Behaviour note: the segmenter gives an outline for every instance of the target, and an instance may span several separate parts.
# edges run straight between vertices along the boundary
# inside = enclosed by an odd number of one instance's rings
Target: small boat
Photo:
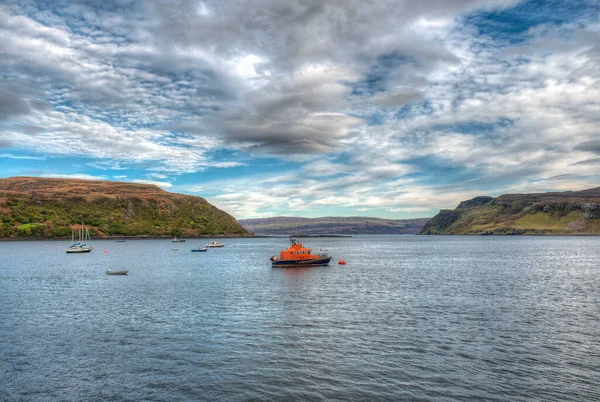
[[[192,249],[191,252],[206,252],[207,250],[207,248],[205,247],[200,247],[196,249]]]
[[[179,239],[175,236],[172,241],[174,243],[186,242],[186,240],[184,239]]]
[[[332,258],[332,257],[327,254],[314,255],[311,248],[303,247],[301,243],[293,236],[290,239],[290,246],[287,250],[282,250],[279,257],[273,256],[270,258],[273,268],[280,267],[296,267],[319,266],[328,266]]]
[[[84,225],[82,221],[81,229],[78,230],[78,235],[79,239],[76,243],[74,237],[75,233],[76,232],[72,231],[72,240],[73,244],[64,250],[67,253],[87,253],[91,252],[93,248],[91,244],[87,244],[87,242],[91,241],[88,229]]]
[[[126,242],[126,240],[116,240],[116,242]]]
[[[172,248],[170,249],[172,250],[179,250],[179,248],[174,247]]]
[[[213,241],[209,243],[204,246],[210,248],[224,247],[225,245],[225,243],[221,243],[217,241]]]
[[[128,274],[128,270],[125,270],[113,271],[110,269],[109,268],[106,272],[107,275],[126,275]]]

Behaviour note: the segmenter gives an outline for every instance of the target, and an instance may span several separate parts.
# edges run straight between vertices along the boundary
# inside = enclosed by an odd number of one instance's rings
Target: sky
[[[200,196],[239,219],[278,216],[369,216],[400,219],[429,216],[478,195],[574,190],[600,186],[600,3],[596,0],[381,0],[370,2],[349,0],[175,1],[4,1],[0,3],[0,177],[21,176],[81,178],[155,184],[168,191]]]

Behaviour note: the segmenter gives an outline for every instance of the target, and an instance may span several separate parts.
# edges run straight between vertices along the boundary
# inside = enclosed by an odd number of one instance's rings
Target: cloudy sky
[[[239,219],[283,215],[303,216],[354,215],[394,218],[426,217],[476,195],[580,189],[600,186],[600,3],[596,0],[512,0],[278,1],[43,1],[0,2],[0,177],[23,176],[68,177],[154,183],[169,191],[200,195]]]

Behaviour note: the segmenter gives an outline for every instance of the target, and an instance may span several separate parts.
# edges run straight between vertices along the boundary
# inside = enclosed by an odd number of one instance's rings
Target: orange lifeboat
[[[340,265],[344,265],[346,264],[345,260],[339,260],[338,263]]]
[[[272,256],[270,259],[272,263],[272,267],[294,267],[317,266],[329,265],[332,257],[326,254],[312,254],[312,249],[305,247],[294,237],[290,237],[290,247],[281,251],[279,257]]]

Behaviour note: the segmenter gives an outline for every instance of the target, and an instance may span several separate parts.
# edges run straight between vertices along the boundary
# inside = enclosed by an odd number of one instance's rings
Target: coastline
[[[587,234],[583,233],[557,234],[543,234],[499,235],[461,234],[390,234],[385,233],[381,234],[358,234],[358,236],[375,236],[386,235],[395,236],[446,237],[504,237],[508,238],[521,237],[599,237],[600,233],[595,233]],[[267,235],[262,234],[258,235],[231,235],[199,236],[180,238],[184,240],[204,239],[251,238],[289,238],[289,235]],[[137,240],[169,240],[173,238],[172,236],[134,236],[130,237],[116,236],[104,237],[93,238],[92,241],[107,240],[111,241],[122,240],[132,241]],[[56,238],[30,237],[22,238],[0,238],[0,242],[41,241],[70,241],[71,237]],[[357,235],[302,235],[297,238],[351,238]]]
[[[204,236],[182,237],[178,237],[183,240],[206,239],[247,238],[288,238],[291,236],[279,235],[202,235]],[[92,242],[102,240],[169,240],[173,238],[173,236],[105,236],[101,237],[96,237],[92,238]],[[12,238],[0,237],[0,242],[34,241],[70,241],[72,237],[55,237],[51,238],[39,237],[32,237]],[[302,235],[298,238],[351,238],[351,235]]]

